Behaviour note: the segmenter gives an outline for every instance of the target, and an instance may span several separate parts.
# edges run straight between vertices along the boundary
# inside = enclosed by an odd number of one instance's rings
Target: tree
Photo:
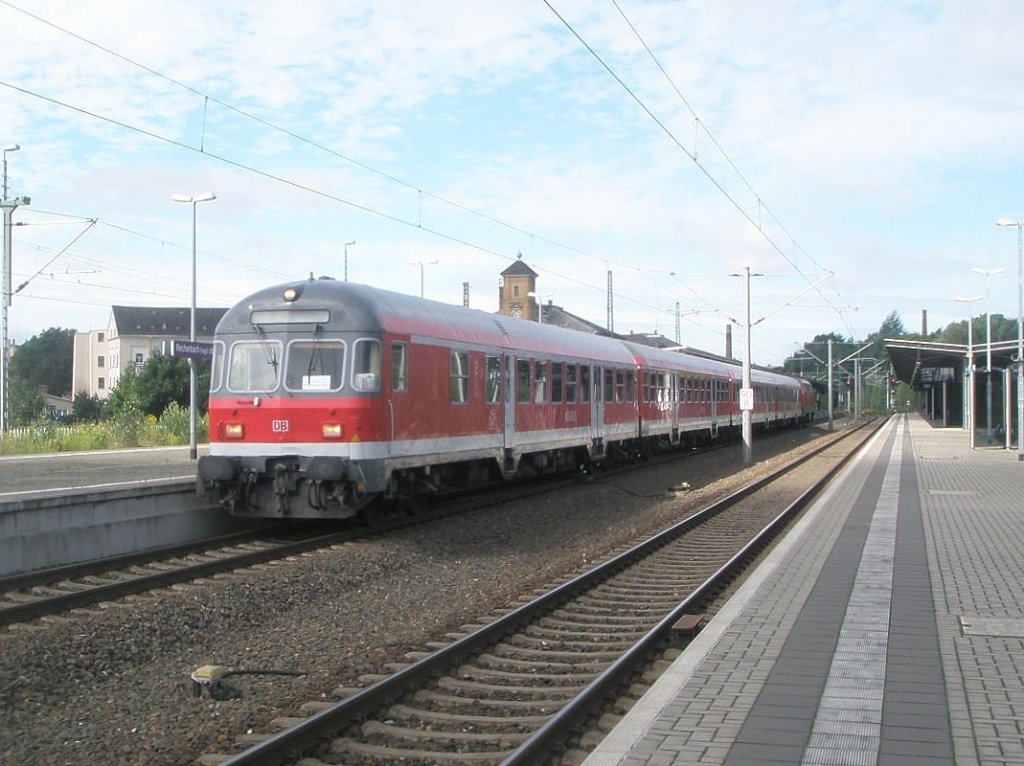
[[[170,403],[174,402],[187,408],[189,403],[189,369],[187,360],[168,356],[153,356],[144,364],[137,377],[138,399],[143,412],[148,415],[160,416]]]
[[[76,394],[73,401],[72,418],[75,422],[97,422],[102,419],[104,410],[104,403],[95,395],[90,396],[83,391]]]
[[[35,388],[29,385],[23,380],[12,375],[9,403],[10,409],[9,413],[11,424],[17,426],[26,426],[43,418],[48,414],[46,403],[42,394]]]
[[[67,394],[72,389],[73,347],[75,330],[51,327],[20,345],[11,357],[9,373],[13,389],[14,381],[20,382],[32,390],[37,390],[44,385],[48,393],[59,396]]]
[[[882,339],[889,338],[897,338],[905,336],[907,333],[898,312],[892,311],[883,321],[878,334]]]

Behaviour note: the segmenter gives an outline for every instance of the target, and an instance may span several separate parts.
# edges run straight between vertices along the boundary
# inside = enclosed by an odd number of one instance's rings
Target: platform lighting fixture
[[[543,325],[543,302],[545,299],[549,299],[553,297],[553,293],[540,293],[531,291],[527,293],[528,297],[532,297],[537,301],[538,307],[538,323]]]
[[[1018,461],[1024,461],[1024,222],[1000,217],[996,222],[999,227],[1017,227],[1017,317],[1018,323],[1017,356],[1018,363],[1017,376],[1017,443]]]
[[[745,345],[742,366],[742,382],[740,394],[741,422],[741,427],[743,447],[743,463],[748,466],[752,461],[752,412],[755,404],[751,373],[751,311],[750,280],[751,276],[764,276],[759,273],[752,274],[748,265],[742,273],[733,273],[728,276],[744,278],[744,303],[745,309],[744,318]]]
[[[982,300],[984,296],[978,295],[969,297],[956,297],[956,302],[968,303],[968,315],[967,330],[968,334],[967,349],[968,387],[967,403],[965,415],[965,428],[970,432],[970,443],[973,450],[974,446],[974,426],[973,422],[974,416],[974,361],[972,328],[973,320],[973,314],[972,303]]]
[[[420,270],[420,297],[424,298],[424,270],[427,265],[435,265],[439,262],[436,259],[431,261],[409,261],[408,264],[418,266]]]
[[[992,417],[992,368],[991,345],[991,310],[990,279],[992,275],[1005,272],[1004,268],[1000,267],[988,269],[973,267],[971,271],[985,276],[986,282],[986,368],[987,372],[986,387],[987,433],[987,440],[991,443],[993,430]]]
[[[344,244],[344,281],[347,282],[348,280],[348,246],[356,244],[356,241],[349,241]]]
[[[176,194],[171,197],[174,202],[192,204],[192,238],[191,271],[190,333],[190,340],[194,343],[196,338],[196,207],[198,203],[216,200],[216,195],[211,192],[191,196]],[[197,385],[195,363],[193,358],[189,356],[190,384],[189,423],[190,429],[190,460],[197,460],[196,409]]]

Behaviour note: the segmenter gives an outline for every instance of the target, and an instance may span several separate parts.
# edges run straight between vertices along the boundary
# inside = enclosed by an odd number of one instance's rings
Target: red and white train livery
[[[739,430],[739,365],[426,300],[357,284],[317,279],[263,289],[229,310],[217,326],[209,403],[210,453],[199,460],[200,481],[238,516],[346,519],[378,499],[402,504],[443,488],[557,469],[577,468],[667,445],[691,445]],[[755,369],[755,428],[806,422],[813,416],[816,401],[809,382]]]

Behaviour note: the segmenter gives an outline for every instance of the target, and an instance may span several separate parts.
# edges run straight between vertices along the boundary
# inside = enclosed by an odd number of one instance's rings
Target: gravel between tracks
[[[268,732],[267,722],[279,715],[298,715],[298,706],[312,699],[328,699],[335,686],[354,685],[357,678],[517,598],[604,558],[639,535],[699,507],[777,466],[783,452],[800,447],[825,432],[813,426],[756,441],[754,465],[743,471],[740,446],[694,457],[681,463],[614,478],[512,505],[495,507],[364,542],[353,543],[74,615],[69,619],[0,634],[0,764],[145,764],[151,766],[193,763],[202,752],[233,752],[232,740],[249,729]],[[228,679],[243,695],[227,702],[192,695],[190,672],[207,663],[246,669],[308,671],[304,677],[244,675]],[[665,489],[688,481],[692,491],[676,500]]]

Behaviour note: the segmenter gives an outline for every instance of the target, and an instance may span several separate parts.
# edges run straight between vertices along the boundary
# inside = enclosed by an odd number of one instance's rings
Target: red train
[[[217,326],[209,403],[210,454],[199,459],[198,472],[205,489],[240,517],[348,518],[377,500],[404,505],[442,489],[555,470],[577,469],[671,445],[691,445],[735,434],[740,428],[738,365],[425,300],[357,284],[318,279],[263,289],[229,310]],[[755,428],[808,422],[815,411],[815,396],[809,382],[755,369]]]

